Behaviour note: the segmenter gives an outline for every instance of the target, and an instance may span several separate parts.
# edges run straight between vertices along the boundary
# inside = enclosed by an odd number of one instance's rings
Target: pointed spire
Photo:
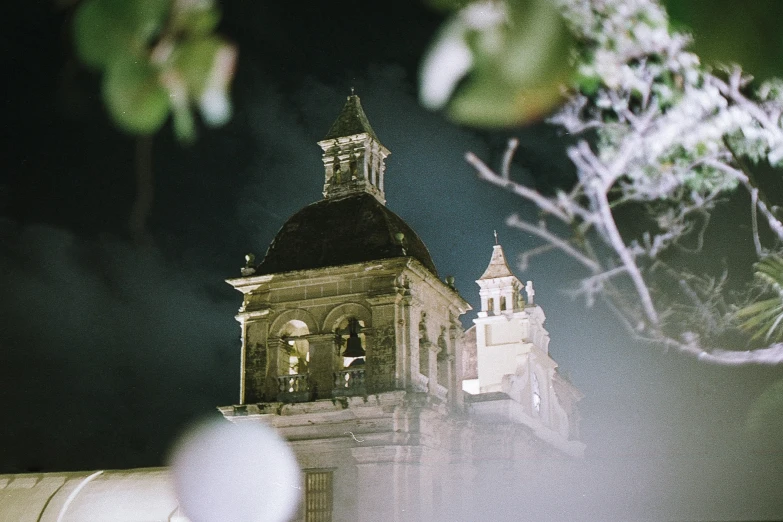
[[[480,280],[492,279],[502,277],[512,276],[514,275],[511,271],[508,265],[501,245],[495,244],[493,247],[493,253],[489,264],[483,275],[480,278]]]
[[[324,140],[332,139],[365,133],[376,140],[378,139],[370,125],[361,105],[359,97],[353,93],[353,88],[351,88],[352,93],[347,99],[340,114],[331,127]]]
[[[497,241],[497,233],[495,232],[496,243],[493,247],[492,257],[488,266],[484,273],[476,282],[480,286],[481,308],[479,317],[517,312],[524,309],[524,302],[520,294],[523,286],[521,282],[513,273],[509,267],[502,247]]]
[[[378,140],[362,108],[359,97],[352,92],[348,97],[341,112],[324,139],[318,142],[323,151],[322,158],[325,170],[324,198],[340,198],[364,193],[372,195],[381,203],[385,205],[384,185],[385,165],[384,160],[390,153]]]

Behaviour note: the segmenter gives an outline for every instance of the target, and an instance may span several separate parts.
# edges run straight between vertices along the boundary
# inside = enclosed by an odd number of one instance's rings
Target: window
[[[284,375],[298,375],[307,373],[310,358],[309,349],[309,342],[305,337],[309,332],[307,326],[304,322],[297,320],[292,320],[287,323],[281,332],[281,336],[287,356],[283,355],[283,358],[287,359],[280,371]]]
[[[501,296],[500,299],[500,309],[501,311],[505,311],[506,309],[506,298],[505,296]]]
[[[359,366],[364,364],[366,355],[365,348],[365,335],[363,331],[365,325],[364,321],[353,318],[346,318],[341,322],[337,328],[337,334],[339,338],[340,346],[340,353],[342,357],[342,364],[344,368]]]
[[[332,522],[333,496],[333,470],[305,470],[304,522]]]
[[[487,310],[490,312],[494,312],[494,298],[489,298],[487,302]]]
[[[308,338],[309,330],[307,326],[302,320],[292,320],[285,324],[280,333],[280,349],[278,353],[278,393],[277,400],[283,402],[298,402],[311,400],[308,368],[310,359]]]

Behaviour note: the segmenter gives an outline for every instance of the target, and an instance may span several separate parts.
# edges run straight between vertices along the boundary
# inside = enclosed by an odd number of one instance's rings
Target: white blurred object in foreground
[[[192,522],[283,522],[290,519],[297,507],[301,489],[301,474],[292,450],[272,428],[259,424],[234,424],[223,422],[210,422],[198,425],[185,433],[175,446],[171,459],[175,488],[182,510]]]

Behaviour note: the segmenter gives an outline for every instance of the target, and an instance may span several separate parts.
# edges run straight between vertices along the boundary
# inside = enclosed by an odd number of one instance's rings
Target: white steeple
[[[520,293],[524,287],[520,280],[513,274],[508,265],[501,245],[497,243],[497,234],[495,234],[496,243],[493,247],[492,257],[488,266],[484,273],[476,282],[480,286],[481,310],[478,315],[482,317],[504,313],[510,313],[524,309],[524,302]]]
[[[538,364],[553,370],[556,365],[548,356],[549,335],[543,326],[545,317],[541,307],[532,304],[532,281],[526,287],[509,268],[502,246],[497,244],[497,235],[489,265],[477,282],[480,288],[481,309],[474,320],[476,327],[477,365],[480,392],[502,391],[504,376],[515,375],[529,364],[531,356]],[[538,378],[541,383],[549,383],[550,377],[545,371]],[[522,294],[522,290],[527,290],[527,303]],[[529,385],[532,386],[532,374],[528,374]],[[546,396],[542,390],[540,398]]]

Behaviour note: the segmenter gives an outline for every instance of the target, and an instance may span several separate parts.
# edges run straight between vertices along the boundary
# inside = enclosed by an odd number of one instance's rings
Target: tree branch
[[[501,176],[497,174],[490,168],[472,152],[468,152],[465,156],[466,161],[472,165],[475,169],[480,178],[493,184],[510,190],[514,193],[533,202],[542,210],[556,217],[565,223],[569,223],[573,220],[556,205],[547,198],[543,196],[536,191],[523,186]]]
[[[515,213],[506,220],[507,225],[533,234],[546,241],[583,265],[592,272],[596,273],[601,271],[601,267],[598,263],[584,255],[574,248],[564,240],[546,230],[542,225],[536,226],[528,223],[520,219]]]

